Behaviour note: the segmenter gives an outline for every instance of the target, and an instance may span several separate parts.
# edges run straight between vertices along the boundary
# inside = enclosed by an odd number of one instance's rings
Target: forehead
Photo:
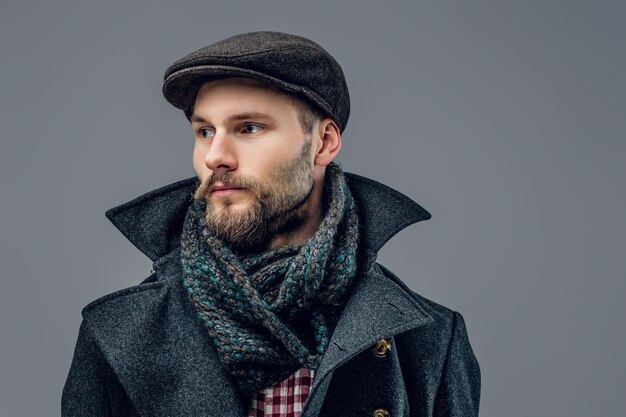
[[[280,107],[295,107],[293,101],[285,94],[273,87],[260,81],[244,78],[227,78],[206,82],[199,89],[195,99],[194,108],[203,107],[212,108],[228,106],[249,106]]]

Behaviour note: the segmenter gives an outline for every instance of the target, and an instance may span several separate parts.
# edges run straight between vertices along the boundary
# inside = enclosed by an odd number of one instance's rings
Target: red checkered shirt
[[[303,410],[315,375],[315,371],[305,368],[301,368],[286,379],[273,386],[259,391],[252,397],[249,408],[248,417],[299,417]]]

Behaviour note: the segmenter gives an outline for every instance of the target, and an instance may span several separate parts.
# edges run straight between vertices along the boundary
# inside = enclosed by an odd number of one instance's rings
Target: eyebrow
[[[260,112],[243,112],[245,113],[240,113],[232,115],[227,118],[227,122],[246,120],[255,119],[259,119],[273,121],[277,120],[269,114]],[[192,122],[208,123],[208,121],[201,117],[195,114],[192,114],[190,120]]]

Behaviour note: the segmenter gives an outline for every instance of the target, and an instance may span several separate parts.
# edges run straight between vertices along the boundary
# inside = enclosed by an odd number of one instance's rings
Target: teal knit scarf
[[[243,392],[250,394],[281,381],[301,367],[316,369],[326,350],[340,312],[356,276],[358,241],[358,220],[356,207],[339,166],[332,164],[327,167],[324,198],[325,202],[325,213],[320,227],[307,243],[299,247],[290,246],[247,257],[237,256],[228,246],[211,234],[204,220],[205,202],[196,200],[190,206],[185,219],[181,241],[181,257],[183,268],[183,284],[187,291],[200,319],[206,327],[219,356]]]

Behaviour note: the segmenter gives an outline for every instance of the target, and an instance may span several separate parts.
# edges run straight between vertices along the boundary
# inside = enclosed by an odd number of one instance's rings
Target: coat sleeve
[[[137,415],[115,375],[92,337],[87,321],[83,319],[79,331],[78,338],[68,376],[63,389],[61,403],[61,417],[76,417],[81,416],[104,417],[133,416]]]
[[[448,348],[440,384],[435,402],[434,415],[438,417],[453,417],[478,416],[479,409],[481,378],[479,365],[471,347],[462,315],[455,311],[450,342]]]

